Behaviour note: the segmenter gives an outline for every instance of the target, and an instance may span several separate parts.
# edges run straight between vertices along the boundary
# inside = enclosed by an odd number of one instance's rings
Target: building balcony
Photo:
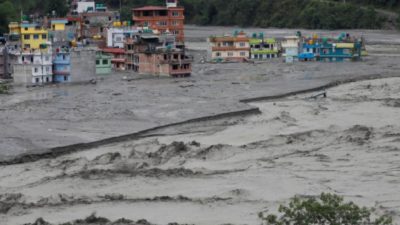
[[[55,75],[70,75],[70,71],[64,70],[54,70],[53,73]]]
[[[160,64],[170,64],[174,65],[181,64],[189,64],[193,62],[194,61],[194,57],[192,56],[185,56],[185,58],[183,59],[166,59],[160,60]]]
[[[173,76],[186,74],[190,74],[192,73],[192,69],[191,68],[189,69],[182,69],[174,70],[170,70],[170,75]]]
[[[150,21],[160,21],[177,20],[184,20],[185,18],[185,16],[171,16],[165,15],[167,16],[133,16],[133,21],[137,22]]]
[[[70,60],[68,59],[55,59],[54,61],[53,59],[53,64],[65,65],[69,65],[70,64]]]
[[[212,51],[250,51],[250,47],[242,47],[230,46],[226,46],[220,47],[214,46],[216,47],[212,47]]]

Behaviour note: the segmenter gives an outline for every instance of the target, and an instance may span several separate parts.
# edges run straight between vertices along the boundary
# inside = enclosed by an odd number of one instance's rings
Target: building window
[[[240,56],[246,56],[246,53],[244,52],[240,52]]]
[[[47,39],[47,35],[46,34],[42,34],[42,39]]]
[[[35,78],[35,83],[39,83],[39,78]]]
[[[64,76],[64,81],[67,81],[68,80],[67,76]]]
[[[179,22],[177,21],[172,21],[172,25],[174,26],[178,26],[179,24]]]
[[[159,21],[158,24],[160,26],[167,26],[167,22],[165,21]]]
[[[52,28],[54,32],[56,26],[54,25],[52,25]]]
[[[33,39],[37,40],[38,38],[39,40],[39,35],[38,34],[34,34],[33,37]]]
[[[64,55],[62,55],[62,59],[65,60],[66,58],[66,56]]]
[[[175,17],[179,16],[179,12],[174,11],[173,13],[172,11],[172,16],[176,16]]]
[[[28,31],[28,28],[26,27],[23,29],[26,31]]]
[[[49,82],[49,77],[46,77],[46,82]]]
[[[240,42],[240,47],[245,47],[245,43],[244,42]]]
[[[172,69],[174,70],[178,70],[179,69],[178,65],[173,65]]]
[[[102,64],[105,65],[109,64],[107,59],[103,59]]]
[[[100,60],[96,60],[96,65],[99,65],[100,64]]]
[[[218,51],[216,54],[217,57],[220,57],[221,55],[220,51],[219,53]]]
[[[30,38],[30,35],[24,35],[24,39],[27,40],[31,39]]]
[[[50,67],[46,67],[46,72],[49,73],[50,73]]]
[[[233,52],[228,52],[228,56],[231,57],[234,55]]]
[[[38,73],[38,68],[35,67],[34,70],[35,73]]]
[[[49,61],[49,56],[45,56],[45,61]]]

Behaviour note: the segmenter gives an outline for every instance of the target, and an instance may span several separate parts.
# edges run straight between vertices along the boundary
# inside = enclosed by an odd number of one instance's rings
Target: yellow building
[[[17,22],[11,22],[9,25],[9,30],[10,35],[19,35],[21,32],[21,28],[19,23]]]
[[[49,34],[48,30],[35,24],[22,23],[21,26],[21,43],[23,48],[30,49],[47,49],[47,45],[49,38]]]
[[[51,27],[52,31],[64,31],[65,29],[65,25],[69,22],[65,19],[53,19],[55,20],[51,20]]]

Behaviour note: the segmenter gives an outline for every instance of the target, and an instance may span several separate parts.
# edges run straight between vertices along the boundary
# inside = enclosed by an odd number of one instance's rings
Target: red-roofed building
[[[178,7],[178,0],[166,0],[166,6],[147,6],[133,9],[133,20],[135,25],[139,27],[147,27],[154,30],[157,30],[161,33],[169,32],[175,35],[177,42],[184,42],[184,7]]]
[[[112,64],[112,68],[116,70],[125,70],[126,59],[125,58],[125,50],[120,48],[104,48],[103,47],[102,52],[106,54],[112,55],[111,64]]]

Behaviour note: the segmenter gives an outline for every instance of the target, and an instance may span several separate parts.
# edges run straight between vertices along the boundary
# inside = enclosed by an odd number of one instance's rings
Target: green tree
[[[319,198],[310,198],[304,199],[297,197],[293,198],[287,207],[282,205],[279,208],[280,216],[272,214],[265,217],[260,212],[260,217],[269,225],[322,225],[320,224],[329,225],[391,225],[392,221],[391,217],[385,215],[374,220],[370,218],[373,210],[365,207],[360,207],[352,202],[345,203],[342,197],[332,194],[328,194],[322,193]]]

